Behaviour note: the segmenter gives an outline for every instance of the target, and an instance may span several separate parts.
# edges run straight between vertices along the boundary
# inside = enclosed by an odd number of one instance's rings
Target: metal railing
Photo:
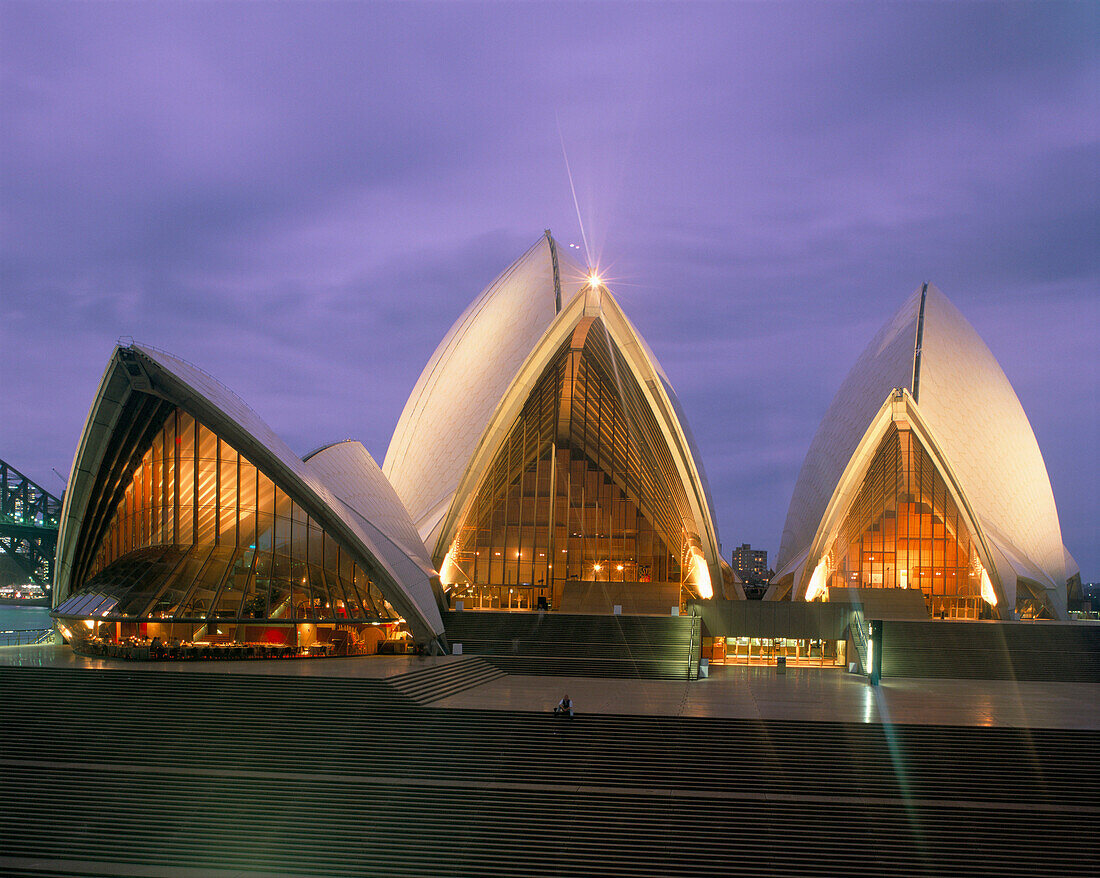
[[[53,635],[53,628],[43,629],[26,629],[0,630],[0,647],[7,646],[32,645],[51,642]]]
[[[696,608],[692,606],[691,624],[688,655],[688,680],[693,681],[698,679],[702,644],[701,639],[701,617],[697,615]],[[696,639],[697,630],[699,634],[698,645]]]
[[[867,624],[862,609],[854,609],[852,612],[850,625],[855,647],[860,660],[860,665],[863,673],[870,674],[868,650],[868,637]]]

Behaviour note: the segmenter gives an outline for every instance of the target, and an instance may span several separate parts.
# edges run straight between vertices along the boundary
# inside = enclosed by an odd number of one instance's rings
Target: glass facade
[[[691,571],[700,556],[692,551],[693,535],[684,524],[691,521],[684,491],[658,426],[632,374],[597,318],[583,321],[540,378],[466,508],[441,570],[444,583],[458,585],[454,593],[469,607],[534,608],[541,599],[556,607],[564,583],[569,580],[647,583],[690,582]]]
[[[981,612],[983,571],[974,542],[945,483],[926,450],[911,431],[893,426],[880,444],[857,495],[833,541],[825,559],[829,587],[919,588],[933,617],[978,618]]]
[[[121,494],[79,587],[54,611],[61,617],[87,617],[181,623],[193,638],[215,632],[235,640],[253,634],[259,620],[270,624],[264,636],[273,637],[270,622],[297,630],[291,623],[309,623],[311,633],[321,624],[393,622],[399,618],[367,573],[340,544],[270,478],[214,432],[180,409],[174,409],[117,487]]]
[[[775,666],[779,658],[783,658],[788,666],[842,668],[846,666],[847,641],[815,638],[776,638],[741,636],[730,637],[704,638],[702,655],[713,664]]]

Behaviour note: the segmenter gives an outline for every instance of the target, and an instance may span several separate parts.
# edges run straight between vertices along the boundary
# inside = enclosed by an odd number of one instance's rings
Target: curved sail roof
[[[431,546],[467,464],[497,406],[526,358],[563,306],[577,294],[584,283],[584,270],[566,256],[547,233],[497,278],[467,308],[450,329],[426,365],[405,406],[387,450],[382,468],[427,544]]]
[[[872,339],[842,383],[812,440],[796,482],[784,527],[776,563],[777,575],[782,575],[796,557],[808,548],[840,479],[870,424],[894,388],[909,386],[912,376],[916,330],[921,296],[919,288]]]
[[[402,568],[411,562],[422,575],[432,576],[435,572],[426,550],[405,508],[373,458],[359,441],[346,440],[325,447],[307,456],[304,461],[308,469],[325,483],[336,496],[358,519],[360,524],[373,533],[375,544],[395,569]]]
[[[1002,580],[1024,577],[1053,592],[1055,608],[1060,588],[1064,612],[1065,557],[1055,502],[1046,467],[1027,416],[996,359],[967,320],[937,288],[929,284],[916,291],[876,335],[858,359],[836,395],[812,441],[795,486],[776,563],[779,577],[793,569],[812,542],[844,471],[871,424],[896,387],[908,391],[939,454],[950,469],[983,534],[998,552],[993,555]]]
[[[1046,466],[1029,420],[1004,372],[972,326],[941,292],[929,284],[924,320],[923,352],[921,356],[918,405],[980,519],[981,524],[996,542],[1005,542],[1048,576],[1050,585],[1065,586],[1065,559],[1058,513]]]
[[[381,489],[381,474],[361,473],[351,478],[339,465],[355,452],[336,452],[310,464],[303,462],[242,400],[202,370],[161,350],[139,345],[116,348],[102,381],[79,443],[64,504],[58,547],[54,605],[65,596],[83,520],[99,471],[109,465],[117,434],[139,432],[143,425],[133,422],[130,400],[143,396],[151,400],[164,400],[185,409],[234,446],[314,516],[322,526],[379,573],[378,586],[421,639],[428,639],[443,633],[442,620],[430,585],[431,568],[422,551],[406,551],[407,531],[394,523],[398,517],[391,494]],[[371,522],[366,515],[375,507],[387,512],[378,522]]]
[[[673,389],[654,355],[607,288],[586,286],[564,302],[562,310],[533,343],[494,403],[461,468],[457,484],[447,492],[446,499],[429,534],[428,546],[436,562],[440,564],[458,525],[465,504],[474,491],[534,387],[556,353],[585,318],[598,318],[599,326],[622,355],[622,367],[629,369],[656,421],[678,479],[683,486],[693,526],[688,529],[698,537],[711,583],[723,583],[717,531],[706,477]]]

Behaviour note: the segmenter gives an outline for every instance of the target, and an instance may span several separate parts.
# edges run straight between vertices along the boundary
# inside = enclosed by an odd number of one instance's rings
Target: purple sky
[[[586,225],[619,300],[665,366],[696,434],[714,495],[725,554],[745,540],[775,553],[795,479],[810,439],[842,379],[874,332],[924,279],[934,281],[971,321],[998,358],[1031,420],[1052,479],[1065,539],[1087,579],[1099,579],[1100,288],[1100,3],[612,5],[17,3],[0,0],[0,373],[0,456],[56,492],[66,471],[114,340],[123,335],[167,349],[211,372],[243,397],[299,454],[335,438],[357,437],[380,462],[405,399],[434,347],[472,297],[549,227],[563,243],[580,243],[555,118],[565,138]]]

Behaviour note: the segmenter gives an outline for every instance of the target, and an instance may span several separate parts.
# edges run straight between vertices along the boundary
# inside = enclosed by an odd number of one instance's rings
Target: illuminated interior
[[[143,448],[99,482],[100,506],[107,510],[98,524],[93,521],[74,565],[73,592],[54,612],[59,619],[94,619],[94,631],[113,637],[140,636],[187,641],[276,643],[298,647],[323,644],[326,652],[354,653],[369,650],[380,638],[365,627],[396,624],[400,619],[362,566],[293,499],[232,446],[186,412],[169,406],[162,422]]]
[[[808,600],[827,596],[829,587],[896,588],[921,589],[931,617],[980,618],[984,604],[996,604],[995,594],[978,556],[977,547],[942,477],[913,431],[893,425],[881,442],[854,501],[832,541],[828,552],[815,568],[806,595]]]
[[[725,637],[704,637],[700,655],[714,665],[751,665],[774,666],[781,657],[788,666],[842,668],[846,665],[847,651],[847,641],[816,638],[797,638],[741,636]]]
[[[698,544],[684,489],[660,430],[634,376],[598,316],[584,318],[542,374],[465,508],[441,568],[441,579],[468,608],[536,609],[543,600],[549,608],[557,608],[567,581],[608,581],[634,583],[641,589],[652,583],[678,583],[685,595],[710,596],[710,578]]]

